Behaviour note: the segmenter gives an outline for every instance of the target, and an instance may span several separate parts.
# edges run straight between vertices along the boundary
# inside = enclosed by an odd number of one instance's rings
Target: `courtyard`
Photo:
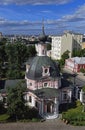
[[[64,122],[59,119],[55,119],[53,120],[47,120],[43,122],[38,122],[30,123],[32,122],[28,123],[18,123],[20,122],[14,123],[9,123],[3,124],[5,123],[1,124],[0,125],[0,130],[85,130],[85,126],[72,126],[68,124],[67,126],[65,123],[62,123]]]

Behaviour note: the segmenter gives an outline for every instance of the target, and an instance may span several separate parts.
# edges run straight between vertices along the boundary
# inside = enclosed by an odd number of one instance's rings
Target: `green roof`
[[[35,80],[43,78],[42,77],[42,73],[43,69],[42,71],[42,66],[50,66],[50,71],[49,69],[50,73],[50,77],[59,77],[60,75],[58,64],[57,64],[47,56],[36,56],[32,61],[30,65],[29,71],[26,73],[27,78],[30,79],[34,79]]]
[[[14,80],[3,80],[4,83],[1,85],[3,85],[1,89],[0,88],[0,92],[3,92],[1,93],[6,92],[7,87],[14,87],[18,85],[20,83],[24,86],[22,87],[26,87],[26,83],[25,79],[16,79]],[[1,80],[0,82],[2,82]]]
[[[41,88],[43,89],[38,89],[34,91],[34,95],[35,94],[40,98],[46,99],[47,97],[47,99],[50,98],[58,97],[58,90],[54,88]]]

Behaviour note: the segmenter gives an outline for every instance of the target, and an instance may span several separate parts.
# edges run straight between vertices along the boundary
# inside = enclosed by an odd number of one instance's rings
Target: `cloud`
[[[51,34],[56,33],[56,34],[60,32],[63,32],[65,30],[71,30],[77,32],[77,31],[83,33],[84,33],[85,29],[84,31],[85,23],[85,4],[81,6],[76,9],[74,13],[69,15],[69,14],[66,15],[58,19],[56,18],[55,20],[51,19],[51,16],[50,18],[46,20],[46,19],[44,20],[45,26],[45,30],[47,34]],[[36,32],[35,34],[39,33],[38,34],[41,32],[42,25],[42,21],[35,21],[23,20],[19,21],[21,20],[17,21],[19,20],[14,21],[5,19],[2,17],[0,17],[0,31],[7,33],[6,32],[6,31],[11,33],[11,32],[13,33],[17,32],[16,33],[18,32],[19,34],[24,33],[24,34],[26,33],[30,34],[31,30],[33,33]],[[49,14],[49,15],[53,13],[53,11],[52,13],[49,9],[47,10],[46,8],[45,10],[40,10],[44,13],[46,13],[46,16],[48,12]],[[31,17],[31,14],[30,15]]]
[[[37,5],[48,4],[65,4],[70,2],[71,1],[73,0],[0,0],[0,4],[5,4],[3,5],[12,4],[16,4],[20,5],[27,4]]]
[[[78,8],[74,13],[75,14],[63,16],[61,20],[64,21],[70,22],[74,22],[85,21],[85,4],[79,7]]]

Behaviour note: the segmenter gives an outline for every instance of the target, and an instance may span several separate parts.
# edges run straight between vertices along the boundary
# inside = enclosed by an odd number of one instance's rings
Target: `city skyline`
[[[48,34],[59,34],[66,30],[72,31],[80,33],[85,33],[85,0],[80,1],[78,0],[53,0],[55,1],[49,0],[48,1],[42,0],[4,0],[0,0],[0,32],[2,32],[4,34],[37,34],[41,33],[42,21],[43,18],[44,20],[45,28],[45,32]]]

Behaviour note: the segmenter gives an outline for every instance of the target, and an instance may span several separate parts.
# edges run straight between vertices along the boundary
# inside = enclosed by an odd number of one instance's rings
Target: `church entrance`
[[[48,104],[47,102],[47,113],[53,113],[53,105],[54,107],[53,102],[49,102]]]

